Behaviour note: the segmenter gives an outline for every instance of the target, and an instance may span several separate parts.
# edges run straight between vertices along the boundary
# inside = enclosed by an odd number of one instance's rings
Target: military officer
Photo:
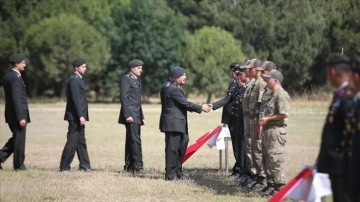
[[[226,97],[218,101],[213,103],[213,111],[231,102],[231,108],[229,112],[228,126],[230,131],[231,138],[234,155],[235,159],[235,163],[232,169],[232,176],[239,177],[243,174],[249,175],[250,173],[247,160],[245,155],[246,149],[245,141],[244,136],[244,126],[242,110],[242,106],[243,94],[245,90],[246,74],[245,76],[244,67],[237,63],[233,69],[234,79],[234,85],[230,88]]]
[[[354,96],[352,100],[346,104],[346,112],[345,121],[344,136],[341,144],[342,146],[341,152],[343,159],[343,166],[341,175],[340,175],[343,180],[344,194],[343,201],[347,201],[356,202],[360,201],[360,137],[360,56],[356,56],[351,59],[350,65],[352,70],[352,74],[349,86],[353,92]]]
[[[326,68],[327,78],[331,85],[336,88],[331,104],[330,103],[328,114],[322,132],[320,149],[315,166],[317,167],[317,171],[321,173],[325,173],[329,174],[333,196],[333,201],[346,201],[344,194],[341,173],[341,166],[340,143],[343,136],[342,132],[345,128],[345,124],[344,120],[346,112],[346,104],[351,97],[347,94],[351,71],[349,64],[350,60],[347,56],[336,53],[331,53],[326,59],[325,64]]]

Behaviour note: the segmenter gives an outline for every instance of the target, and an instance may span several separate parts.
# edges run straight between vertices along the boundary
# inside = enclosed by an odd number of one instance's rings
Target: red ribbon
[[[182,158],[182,163],[183,163],[191,156],[206,142],[213,136],[221,131],[221,127],[217,127],[211,131],[206,133],[202,136],[196,140],[196,142],[189,146],[187,149],[183,159]]]

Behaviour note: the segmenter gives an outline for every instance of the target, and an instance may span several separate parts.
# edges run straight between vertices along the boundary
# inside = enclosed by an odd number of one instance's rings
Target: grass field
[[[124,126],[117,124],[119,109],[119,104],[89,104],[90,121],[86,126],[86,134],[89,154],[92,166],[98,171],[91,173],[77,172],[78,162],[77,157],[73,160],[71,172],[62,173],[57,171],[62,150],[66,140],[67,124],[63,119],[65,103],[55,104],[30,104],[31,122],[27,127],[26,154],[25,163],[28,170],[16,172],[12,170],[12,156],[3,164],[4,170],[0,170],[0,201],[242,201],[246,202],[267,201],[258,195],[244,191],[237,187],[235,181],[227,176],[223,170],[219,171],[219,152],[215,149],[210,149],[205,145],[184,164],[185,173],[193,180],[174,182],[164,181],[164,134],[159,132],[158,126],[160,111],[160,105],[144,105],[144,112],[146,119],[146,124],[142,129],[143,160],[146,172],[142,175],[136,176],[123,172],[125,131]],[[318,152],[321,129],[325,117],[327,102],[309,102],[293,101],[289,121],[286,151],[286,166],[287,180],[295,175],[302,164],[313,164]],[[204,114],[189,113],[189,122],[190,144],[203,134],[219,124],[221,114],[221,110]],[[4,104],[0,104],[0,144],[3,145],[11,135],[10,131],[4,119]],[[231,148],[230,150],[230,167],[234,163]]]

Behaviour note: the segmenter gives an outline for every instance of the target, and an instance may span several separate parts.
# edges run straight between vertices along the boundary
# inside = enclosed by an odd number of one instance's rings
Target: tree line
[[[307,0],[297,1],[275,0],[99,0],[72,1],[68,0],[0,0],[0,77],[9,69],[8,56],[14,52],[24,53],[27,57],[28,68],[24,74],[30,97],[45,96],[65,98],[67,76],[72,72],[71,61],[76,57],[81,57],[87,60],[89,66],[86,77],[87,86],[99,97],[116,97],[119,93],[119,79],[128,71],[127,62],[134,58],[138,58],[144,61],[143,84],[143,94],[145,98],[157,94],[162,82],[166,78],[170,65],[181,65],[186,69],[188,77],[188,90],[206,95],[210,100],[213,95],[221,95],[229,84],[228,68],[231,63],[237,61],[243,63],[250,58],[275,61],[285,77],[283,85],[291,94],[309,91],[314,87],[326,84],[322,61],[329,52],[343,52],[348,55],[360,53],[358,45],[360,41],[360,2],[356,0]]]

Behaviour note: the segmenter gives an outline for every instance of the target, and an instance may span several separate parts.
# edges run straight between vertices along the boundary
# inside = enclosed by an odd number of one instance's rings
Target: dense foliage
[[[83,57],[88,61],[89,69],[86,79],[90,90],[100,97],[116,97],[119,93],[119,78],[128,71],[127,62],[133,58],[139,58],[145,62],[143,78],[145,98],[158,93],[159,86],[166,77],[170,66],[176,64],[185,66],[191,90],[205,94],[210,98],[214,94],[224,91],[228,83],[227,69],[230,64],[235,61],[243,62],[250,58],[257,58],[276,62],[285,76],[284,85],[292,93],[307,91],[317,85],[323,85],[326,81],[320,63],[329,52],[342,52],[349,55],[360,53],[360,20],[359,16],[360,2],[355,0],[323,0],[313,1],[309,0],[297,1],[273,0],[127,0],[84,0],[80,1],[62,0],[0,0],[0,77],[10,66],[6,60],[12,52],[23,52],[27,57],[28,69],[24,74],[30,97],[49,96],[64,97],[66,78],[72,70],[70,63],[75,57]]]

